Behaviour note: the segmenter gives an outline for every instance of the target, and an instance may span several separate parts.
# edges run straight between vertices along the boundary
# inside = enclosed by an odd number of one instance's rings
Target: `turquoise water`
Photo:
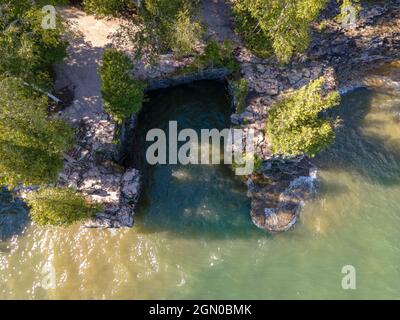
[[[157,166],[146,169],[147,183],[134,228],[119,230],[90,230],[74,226],[67,229],[28,227],[24,233],[2,242],[0,246],[0,298],[125,298],[134,299],[171,298],[252,298],[256,299],[281,298],[336,298],[400,298],[400,123],[396,112],[400,111],[400,95],[390,92],[358,90],[344,97],[340,110],[343,122],[335,144],[315,160],[320,169],[318,195],[316,199],[306,205],[298,224],[288,233],[271,236],[258,229],[251,223],[246,190],[227,168],[222,166]],[[222,87],[215,84],[203,83],[197,85],[166,90],[160,95],[155,94],[146,106],[150,113],[144,115],[143,126],[164,126],[167,120],[177,120],[180,126],[198,128],[206,124],[211,127],[223,127],[227,124],[230,107]],[[343,276],[341,272],[343,265],[353,265],[356,269],[356,290],[343,290],[341,284]],[[55,286],[45,289],[42,282],[49,264],[53,267]]]

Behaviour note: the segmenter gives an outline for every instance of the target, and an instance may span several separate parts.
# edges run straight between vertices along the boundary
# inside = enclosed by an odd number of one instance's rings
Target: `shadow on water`
[[[150,166],[146,163],[145,154],[148,147],[153,142],[145,142],[146,134],[150,129],[159,128],[169,134],[168,125],[169,121],[177,121],[178,131],[185,128],[191,128],[200,134],[200,129],[221,129],[230,127],[231,103],[223,82],[217,81],[202,81],[194,83],[151,92],[139,115],[138,124],[132,150],[141,150],[141,154],[130,154],[128,164],[139,166],[144,174],[144,189],[135,219],[137,229],[144,233],[149,233],[167,231],[181,237],[201,237],[214,238],[259,236],[266,234],[252,224],[250,217],[250,201],[246,195],[246,187],[227,165],[191,165],[171,164]]]
[[[400,183],[400,168],[399,164],[400,156],[400,148],[387,146],[389,142],[400,138],[393,135],[393,132],[389,132],[388,127],[391,124],[400,126],[400,124],[396,118],[396,114],[400,109],[400,103],[399,96],[394,96],[394,103],[390,105],[380,106],[374,101],[374,110],[372,110],[372,98],[378,94],[375,91],[366,89],[359,89],[348,94],[342,98],[341,106],[331,115],[338,116],[342,119],[342,126],[337,131],[335,143],[328,149],[317,156],[315,160],[318,166],[323,169],[327,168],[351,172],[356,172],[377,183],[388,185],[396,184]],[[380,112],[385,115],[383,119],[366,117],[374,113]],[[375,128],[379,134],[369,133],[365,130]],[[337,186],[338,192],[341,187]]]
[[[28,209],[22,200],[13,197],[11,193],[4,188],[0,189],[0,253],[3,249],[2,248],[1,242],[9,239],[15,235],[21,234],[28,224],[29,224]]]

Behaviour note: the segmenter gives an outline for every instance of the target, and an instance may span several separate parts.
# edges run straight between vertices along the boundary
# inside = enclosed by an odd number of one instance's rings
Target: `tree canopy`
[[[137,58],[142,58],[147,57],[152,60],[160,54],[166,53],[172,51],[177,57],[188,55],[194,53],[197,44],[201,41],[203,33],[203,28],[196,16],[196,10],[198,1],[192,0],[144,0],[139,10],[139,14],[130,21],[121,26],[115,36],[116,43],[124,45],[129,44],[135,48]]]
[[[41,96],[33,92],[23,85],[19,79],[11,78],[2,78],[0,84],[0,185],[16,186],[19,182],[28,185],[54,182],[63,166],[63,152],[69,148],[72,143],[73,131],[66,123],[60,120],[52,120],[48,118],[47,113],[48,104],[47,97]]]
[[[54,29],[46,29],[42,28],[42,21],[46,14],[42,9],[42,5],[61,3],[64,1],[36,1],[34,6],[29,0],[14,1],[8,0],[0,0],[0,74],[20,78],[32,85],[38,86],[43,89],[50,89],[52,84],[50,68],[53,64],[61,61],[66,55],[67,42],[61,38],[65,31],[64,25],[59,17],[56,17],[56,24]]]
[[[43,188],[36,192],[30,193],[27,198],[28,205],[30,206],[30,215],[33,221],[39,225],[43,226],[47,225],[60,226],[67,226],[79,221],[86,220],[102,210],[101,205],[89,203],[85,200],[84,196],[69,188]]]
[[[129,57],[122,52],[115,49],[107,49],[103,55],[102,65],[99,72],[102,80],[102,94],[104,101],[105,110],[111,115],[116,122],[120,123],[124,120],[140,110],[144,97],[144,92],[145,84],[134,79],[130,73],[134,67]]]
[[[54,63],[59,62],[65,57],[67,43],[61,38],[65,30],[60,19],[56,20],[55,29],[47,29],[42,27],[42,21],[47,13],[42,11],[43,5],[60,3],[64,1],[56,1],[0,0],[0,139],[0,184],[12,186],[22,183],[28,185],[54,182],[63,165],[62,153],[72,145],[73,130],[63,121],[50,119],[47,112],[48,108],[48,98],[42,94],[43,90],[50,90],[52,86],[51,68]]]
[[[302,52],[308,47],[310,40],[310,31],[309,27],[310,23],[316,19],[321,11],[327,4],[328,0],[235,0],[233,6],[233,10],[235,17],[238,32],[242,34],[247,46],[260,56],[265,57],[274,53],[281,62],[288,62],[295,52]]]
[[[272,144],[272,150],[274,154],[289,157],[305,154],[313,156],[325,148],[333,142],[335,137],[332,121],[321,118],[321,113],[338,105],[340,101],[340,96],[338,92],[333,92],[325,94],[323,92],[324,79],[321,77],[298,90],[289,94],[273,106],[268,115],[266,127],[266,133]]]

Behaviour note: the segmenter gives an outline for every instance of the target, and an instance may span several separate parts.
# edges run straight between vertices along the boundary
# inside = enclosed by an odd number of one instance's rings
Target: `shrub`
[[[241,79],[232,81],[232,88],[234,97],[236,104],[236,113],[240,113],[244,112],[246,105],[246,99],[248,92],[248,83],[246,79],[242,78]]]
[[[33,221],[39,225],[43,226],[47,225],[60,226],[67,226],[79,221],[86,220],[102,210],[101,205],[88,203],[83,196],[70,188],[60,188],[42,188],[37,192],[33,192],[28,195],[26,200],[30,208],[30,215]]]
[[[195,51],[196,45],[198,45],[201,40],[203,29],[200,23],[195,21],[192,21],[188,10],[178,12],[176,20],[171,29],[171,42],[170,46],[176,57],[186,56],[191,54]]]
[[[219,43],[213,39],[208,42],[203,53],[195,57],[193,63],[178,72],[183,73],[195,72],[209,68],[226,68],[231,72],[235,74],[239,73],[240,69],[240,65],[236,61],[233,54],[233,45],[231,41],[227,40],[222,43]]]
[[[85,10],[91,13],[93,13],[99,16],[117,16],[121,14],[125,10],[133,9],[136,6],[132,0],[83,0],[83,5]]]
[[[272,153],[286,157],[301,155],[305,153],[311,157],[328,146],[334,141],[335,136],[332,121],[321,119],[321,112],[332,108],[338,105],[340,100],[340,96],[338,92],[334,92],[324,95],[322,91],[324,80],[322,77],[288,95],[274,105],[269,113],[266,126],[266,134],[272,140]]]
[[[57,173],[63,168],[63,153],[72,145],[73,137],[73,131],[71,127],[61,120],[50,120],[47,116],[48,97],[36,95],[21,84],[21,81],[13,78],[0,79],[0,185],[14,186],[19,183],[28,184],[52,183],[57,177]]]
[[[102,82],[102,94],[105,104],[105,109],[113,118],[117,123],[121,123],[125,119],[129,117],[140,110],[143,102],[145,85],[144,83],[133,79],[131,72],[133,65],[129,57],[125,54],[115,49],[107,49],[103,55],[103,62],[100,70],[100,74]]]

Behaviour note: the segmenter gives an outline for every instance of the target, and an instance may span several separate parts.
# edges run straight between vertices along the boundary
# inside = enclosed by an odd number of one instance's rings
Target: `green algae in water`
[[[132,299],[179,298],[316,298],[356,299],[371,298],[400,298],[400,194],[398,141],[400,132],[394,111],[400,107],[400,95],[363,90],[357,90],[343,98],[341,109],[346,126],[338,135],[338,142],[316,159],[320,168],[320,184],[317,199],[306,205],[299,222],[294,229],[284,234],[269,236],[252,225],[248,216],[248,205],[231,199],[242,199],[242,187],[222,168],[183,168],[188,171],[174,174],[154,168],[153,184],[151,178],[146,190],[147,195],[152,201],[160,190],[166,190],[152,205],[144,202],[134,229],[108,230],[89,230],[75,226],[64,230],[60,229],[29,227],[26,233],[8,244],[11,252],[0,253],[0,298],[128,298]],[[341,286],[343,265],[353,264],[357,271],[357,290],[343,290]],[[42,269],[46,262],[52,263],[56,269],[57,288],[48,290],[41,289]],[[207,214],[202,211],[201,202],[178,197],[176,187],[180,195],[190,194],[197,199],[207,199],[208,203],[215,203]],[[203,83],[191,91],[192,101],[204,101]],[[213,192],[208,192],[209,184],[196,182],[207,176],[210,181],[215,181]],[[163,96],[168,100],[168,95],[182,92],[179,87],[165,91]],[[180,208],[190,209],[192,213],[185,216]],[[196,212],[201,212],[209,219],[202,219]],[[179,189],[180,180],[186,188]],[[154,205],[163,209],[160,213]],[[220,215],[220,220],[212,219]]]

